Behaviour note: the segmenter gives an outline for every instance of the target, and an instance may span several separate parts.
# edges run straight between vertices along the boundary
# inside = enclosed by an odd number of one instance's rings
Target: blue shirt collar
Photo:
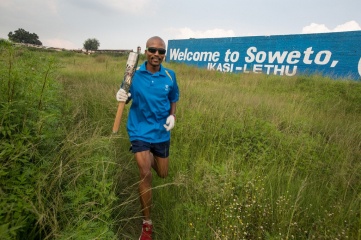
[[[154,73],[149,72],[146,68],[147,61],[146,61],[140,66],[139,70],[143,72],[147,72],[154,75],[161,75],[166,76],[166,73],[164,68],[161,63],[160,68],[161,69],[157,72],[153,74]]]

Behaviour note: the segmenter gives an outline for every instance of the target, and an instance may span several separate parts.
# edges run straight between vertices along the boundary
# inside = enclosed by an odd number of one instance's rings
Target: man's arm
[[[176,111],[176,102],[172,102],[174,103],[171,103],[170,115],[175,115]]]

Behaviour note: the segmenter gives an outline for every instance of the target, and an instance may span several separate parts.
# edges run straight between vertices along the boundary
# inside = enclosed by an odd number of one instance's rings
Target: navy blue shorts
[[[150,143],[138,140],[134,140],[136,141],[131,141],[131,151],[134,153],[145,151],[149,150],[155,156],[163,158],[167,158],[169,155],[170,141],[163,142],[159,143]]]

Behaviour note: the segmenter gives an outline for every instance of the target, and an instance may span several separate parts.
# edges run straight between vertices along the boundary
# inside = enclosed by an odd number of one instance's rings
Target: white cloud
[[[100,7],[104,7],[108,10],[112,9],[118,12],[128,13],[135,14],[139,14],[147,12],[150,13],[155,9],[158,4],[156,4],[156,1],[148,0],[121,0],[123,1],[115,0],[94,0],[95,5]]]
[[[321,24],[311,23],[310,25],[303,27],[302,32],[303,33],[319,33],[330,32],[330,29],[328,28],[323,24]]]
[[[234,37],[235,35],[234,31],[232,30],[226,30],[217,28],[203,31],[195,31],[189,28],[185,27],[183,28],[177,28],[179,29],[174,28],[168,29],[168,30],[174,38],[180,39],[197,38],[208,38],[227,37]]]
[[[78,49],[78,48],[74,43],[67,40],[54,38],[55,39],[46,39],[42,41],[43,45],[47,47],[63,48],[68,49]]]
[[[355,21],[353,20],[337,26],[333,29],[328,28],[326,25],[322,24],[311,23],[310,25],[303,27],[302,32],[303,33],[317,33],[334,32],[353,31],[357,30],[361,30],[361,28],[359,24]]]
[[[347,22],[343,24],[339,25],[333,30],[334,32],[347,31],[361,30],[361,28],[359,24],[355,21],[350,21],[348,22]]]

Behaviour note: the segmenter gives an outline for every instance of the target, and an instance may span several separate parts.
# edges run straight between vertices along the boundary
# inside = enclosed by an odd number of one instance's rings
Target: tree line
[[[18,43],[24,43],[37,45],[42,46],[42,42],[39,40],[39,36],[35,33],[31,33],[21,28],[19,28],[13,32],[9,32],[8,35],[8,39],[13,42]],[[83,48],[87,51],[91,51],[98,50],[100,43],[96,38],[88,38],[83,44]]]

